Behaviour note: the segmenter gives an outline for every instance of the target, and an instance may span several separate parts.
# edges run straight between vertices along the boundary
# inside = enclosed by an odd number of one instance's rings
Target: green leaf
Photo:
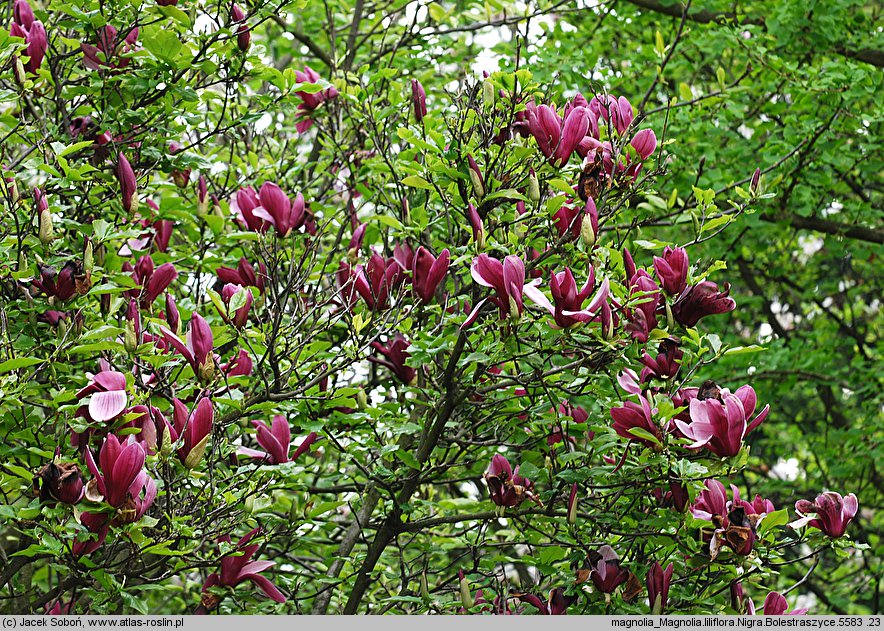
[[[155,56],[167,62],[173,62],[182,48],[182,44],[178,38],[174,31],[160,27],[145,27],[141,32],[141,40],[145,48]]]
[[[421,177],[416,175],[410,175],[402,179],[401,183],[408,187],[428,190],[432,190],[433,187],[428,181]]]
[[[18,357],[0,363],[0,373],[4,373],[39,364],[47,360],[33,357]]]

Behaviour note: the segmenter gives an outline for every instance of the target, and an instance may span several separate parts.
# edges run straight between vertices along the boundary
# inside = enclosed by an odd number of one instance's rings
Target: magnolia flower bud
[[[16,83],[24,89],[26,80],[25,69],[19,57],[15,55],[13,63],[13,72]]]
[[[758,192],[760,181],[761,172],[760,168],[756,168],[751,179],[750,184],[749,190],[752,195],[756,195]]]
[[[84,275],[90,280],[94,265],[93,244],[90,238],[86,237],[84,242],[83,263]]]
[[[413,109],[416,121],[420,123],[427,114],[426,95],[422,84],[416,79],[412,79],[411,84]]]
[[[117,175],[120,185],[122,202],[124,209],[128,212],[133,213],[137,211],[139,202],[137,194],[137,181],[133,170],[128,160],[121,151],[118,158],[117,171]]]
[[[469,204],[467,214],[469,222],[471,226],[474,240],[477,245],[477,249],[480,250],[484,249],[485,245],[485,233],[483,223],[479,215],[477,210],[473,204]]]
[[[491,81],[487,80],[483,82],[483,105],[486,110],[488,110],[492,108],[495,102],[495,96],[496,98],[494,87]]]
[[[135,299],[131,299],[127,311],[124,336],[124,346],[128,353],[134,353],[140,344],[140,338],[141,328],[140,315],[138,303]]]
[[[421,573],[420,580],[420,594],[422,598],[426,601],[432,600],[429,591],[427,578],[426,571]]]
[[[596,235],[593,228],[592,218],[587,214],[582,218],[581,225],[581,237],[583,241],[588,247],[592,247],[596,242]]]
[[[529,175],[527,195],[530,200],[534,202],[540,202],[540,194],[539,183],[535,172],[532,167],[529,171]]]
[[[577,483],[573,483],[572,486],[569,498],[567,520],[570,525],[574,525],[576,522],[578,501],[577,503]]]
[[[360,410],[364,410],[368,407],[368,403],[367,396],[364,390],[360,388],[356,394],[356,398],[357,408]]]
[[[474,605],[474,601],[470,592],[469,584],[462,570],[458,570],[459,582],[459,588],[461,601],[464,607],[468,609],[472,608]]]
[[[485,196],[485,188],[484,179],[478,165],[472,156],[473,155],[468,155],[469,175],[475,196],[480,199]]]
[[[38,235],[39,239],[44,245],[48,245],[54,238],[54,233],[52,219],[50,211],[47,209],[42,209],[39,214],[39,224]]]
[[[203,217],[208,213],[209,200],[205,175],[200,175],[197,186],[197,217]]]

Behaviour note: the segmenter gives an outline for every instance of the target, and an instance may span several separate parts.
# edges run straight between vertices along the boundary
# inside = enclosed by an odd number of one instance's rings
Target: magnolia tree
[[[659,196],[672,172],[696,169],[678,159],[665,108],[590,81],[576,90],[534,79],[529,14],[513,21],[509,53],[492,73],[449,66],[439,51],[439,73],[398,61],[413,54],[429,59],[446,35],[463,27],[445,3],[393,3],[386,8],[334,2],[323,11],[302,2],[235,4],[181,0],[45,3],[16,0],[3,15],[2,54],[2,361],[0,367],[2,611],[65,613],[798,613],[793,588],[776,582],[784,568],[854,547],[848,534],[859,503],[851,488],[818,488],[818,494],[769,497],[746,486],[754,430],[778,414],[776,401],[759,401],[750,379],[717,384],[708,375],[717,359],[762,349],[721,343],[721,330],[739,305],[717,275],[727,264],[726,235],[764,198],[761,167],[732,174],[731,200],[696,186],[688,199]],[[674,210],[680,219],[676,238],[641,226]],[[328,19],[321,37],[297,27],[300,12]],[[720,259],[694,255],[694,245],[721,242]]]

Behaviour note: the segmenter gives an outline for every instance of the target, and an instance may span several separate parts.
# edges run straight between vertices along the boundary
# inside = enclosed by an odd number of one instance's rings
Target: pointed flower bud
[[[479,200],[485,196],[485,185],[483,176],[479,167],[472,155],[468,155],[469,175],[474,193]]]
[[[657,143],[657,139],[653,130],[649,129],[643,129],[636,133],[631,142],[632,146],[644,161],[651,156],[656,149]]]
[[[574,525],[576,523],[578,502],[577,501],[577,484],[575,481],[572,485],[569,497],[567,520],[570,525]]]
[[[750,181],[750,185],[749,190],[752,195],[756,195],[758,192],[760,182],[761,172],[760,168],[756,168]]]
[[[533,168],[529,169],[529,175],[527,195],[530,200],[534,202],[540,202],[540,191],[538,179]]]
[[[231,7],[230,14],[230,18],[236,30],[237,47],[243,52],[247,52],[250,46],[251,37],[249,28],[245,22],[245,15],[243,11],[235,2]]]
[[[204,175],[200,175],[197,186],[197,216],[202,217],[206,215],[208,211],[209,201],[206,180]]]
[[[431,302],[438,287],[445,277],[449,267],[450,253],[447,248],[442,251],[437,259],[426,249],[421,245],[414,257],[412,271],[412,286],[415,294],[425,303]]]
[[[472,608],[475,603],[469,587],[469,583],[462,570],[458,570],[458,577],[460,596],[461,601],[464,607],[468,609]]]
[[[473,239],[476,244],[478,249],[481,250],[485,248],[485,233],[484,226],[475,206],[469,203],[467,216],[472,229]]]
[[[134,298],[130,300],[127,311],[124,338],[124,347],[130,353],[134,353],[141,343],[141,327],[140,312],[138,303]]]
[[[421,123],[427,114],[426,97],[425,91],[421,83],[416,79],[411,80],[412,101],[414,114],[417,123]]]
[[[134,172],[128,160],[121,151],[118,157],[117,172],[117,176],[120,186],[121,196],[123,207],[128,212],[133,213],[138,210],[137,182]]]
[[[670,584],[674,568],[671,562],[664,571],[659,562],[655,562],[649,570],[646,581],[649,596],[649,600],[652,615],[661,615],[665,608],[667,603]]]
[[[176,335],[180,335],[180,318],[176,303],[171,294],[166,293],[165,298],[165,318],[171,331]]]

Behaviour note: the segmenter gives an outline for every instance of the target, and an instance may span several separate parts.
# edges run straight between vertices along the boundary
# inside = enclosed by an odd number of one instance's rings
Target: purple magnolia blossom
[[[81,43],[80,47],[84,55],[84,65],[91,70],[100,70],[104,68],[113,69],[121,69],[129,64],[130,58],[122,56],[136,47],[139,28],[132,28],[121,42],[119,38],[117,29],[109,24],[98,30],[96,41],[97,45]]]
[[[781,594],[777,592],[770,592],[764,601],[763,610],[763,615],[793,615],[791,616],[805,615],[808,610],[807,608],[796,609],[791,612],[787,611],[788,605],[786,598]]]
[[[272,182],[265,182],[258,193],[257,200],[259,205],[251,209],[252,216],[265,221],[274,226],[279,237],[286,237],[293,231],[304,225],[306,220],[305,201],[303,196],[300,192],[293,201],[284,193],[278,185]],[[239,204],[239,193],[236,200]]]
[[[272,561],[253,561],[252,558],[260,546],[249,542],[261,532],[261,528],[255,528],[244,536],[235,547],[234,553],[223,556],[220,563],[220,571],[211,573],[207,578],[202,589],[201,603],[195,613],[204,614],[216,608],[221,598],[212,594],[208,591],[214,587],[225,587],[234,588],[244,582],[249,581],[253,583],[269,598],[278,603],[286,603],[286,598],[272,582],[260,574],[276,564]],[[231,543],[230,536],[224,536],[218,540]]]
[[[202,316],[193,312],[185,340],[181,340],[178,336],[168,329],[161,326],[160,330],[165,340],[183,356],[200,380],[206,382],[210,381],[214,373],[213,338],[211,328]]]
[[[397,284],[404,271],[402,265],[394,258],[386,259],[377,252],[373,252],[366,266],[358,265],[353,269],[347,262],[340,262],[339,282],[344,281],[341,287],[349,287],[351,291],[350,297],[353,297],[353,289],[362,298],[371,310],[384,310],[390,308],[390,295],[392,290]]]
[[[236,355],[227,362],[220,364],[219,368],[227,377],[246,376],[252,374],[253,363],[248,353],[242,348]]]
[[[795,505],[795,509],[802,518],[789,525],[794,528],[809,525],[822,531],[830,537],[835,538],[843,536],[847,526],[857,513],[858,509],[858,499],[852,492],[843,497],[839,493],[830,491],[819,494],[814,502],[806,500],[799,500]],[[815,517],[807,515],[815,513]]]
[[[550,593],[549,599],[545,600],[534,594],[523,594],[518,596],[519,599],[536,607],[541,615],[566,615],[568,607],[577,600],[575,596],[565,595],[564,589],[558,587],[553,589]]]
[[[480,199],[485,196],[485,182],[480,168],[472,155],[470,153],[467,157],[468,161],[468,174],[476,197]]]
[[[734,300],[728,296],[730,287],[726,282],[723,291],[719,291],[717,285],[710,281],[703,281],[698,284],[688,287],[682,291],[672,307],[673,315],[678,322],[687,327],[695,326],[700,319],[706,316],[724,313],[732,311],[737,307]]]
[[[602,306],[609,296],[610,290],[608,279],[604,279],[587,307],[583,309],[583,304],[595,288],[595,274],[592,267],[586,282],[579,291],[572,272],[568,267],[561,272],[551,274],[549,285],[553,299],[552,304],[534,284],[524,285],[523,290],[524,294],[533,302],[553,315],[557,328],[568,328],[594,319]]]
[[[146,455],[143,447],[132,436],[121,442],[115,435],[111,434],[104,439],[99,455],[99,462],[97,466],[90,449],[86,449],[86,460],[88,468],[94,477],[87,487],[86,498],[95,501],[102,501],[119,510],[112,523],[133,523],[139,520],[153,503],[158,492],[154,481],[143,469]]]
[[[611,124],[619,135],[623,135],[632,122],[634,117],[631,104],[624,96],[617,98],[611,95],[602,95],[594,97],[589,104],[589,109],[596,114],[598,119],[611,123]]]
[[[426,97],[425,91],[421,83],[416,79],[411,79],[411,84],[413,111],[415,116],[416,122],[421,123],[423,119],[427,114]]]
[[[566,237],[570,240],[575,240],[583,236],[588,230],[590,234],[586,234],[586,240],[594,242],[598,229],[598,213],[595,203],[592,199],[588,199],[582,207],[577,203],[563,205],[553,216],[554,225],[560,237]]]
[[[704,447],[721,457],[732,457],[739,453],[744,438],[764,421],[769,412],[770,406],[765,406],[758,415],[752,418],[756,408],[757,398],[754,389],[748,385],[744,385],[732,394],[726,389],[715,389],[711,396],[703,396],[703,392],[696,398],[690,400],[689,407],[691,423],[676,419],[675,424],[684,436],[695,441],[687,447],[692,450]]]
[[[541,105],[528,109],[528,129],[535,139],[541,152],[556,166],[561,166],[567,163],[580,141],[584,139],[594,123],[591,112],[585,107],[579,106],[571,107],[566,113],[564,120],[557,114],[554,108],[546,105]]]
[[[289,454],[291,447],[291,432],[288,422],[284,416],[275,414],[269,427],[265,422],[257,420],[251,422],[257,430],[256,441],[267,451],[261,451],[242,447],[237,450],[237,454],[265,461],[269,464],[279,464],[296,461],[301,455],[308,451],[310,447],[319,437],[317,433],[311,432],[304,438],[290,458]]]
[[[629,572],[620,566],[618,555],[609,545],[602,545],[597,554],[598,559],[593,561],[589,577],[595,586],[601,593],[610,594],[620,585],[627,581],[629,576]]]
[[[632,274],[628,284],[630,288],[630,299],[637,303],[635,307],[627,312],[629,323],[626,327],[632,337],[640,342],[644,343],[648,341],[650,332],[657,327],[658,322],[657,315],[657,310],[661,300],[660,288],[645,270],[639,269]]]
[[[298,106],[298,109],[301,113],[301,119],[296,125],[297,131],[301,133],[305,132],[313,125],[313,121],[310,116],[321,104],[338,96],[338,90],[333,86],[312,94],[305,91],[299,91],[295,93],[303,100]],[[303,71],[296,71],[296,80],[300,83],[309,83],[314,84],[320,82],[321,76],[306,65]]]
[[[473,239],[479,249],[483,249],[485,244],[485,232],[482,220],[476,208],[473,204],[468,204],[467,217],[472,230]]]
[[[247,229],[254,232],[265,233],[272,224],[268,221],[262,219],[254,215],[254,210],[261,205],[258,194],[251,185],[238,190],[234,198],[230,200],[231,209],[233,210],[239,222]]]
[[[90,376],[90,383],[76,393],[76,399],[81,400],[87,396],[91,396],[85,411],[82,407],[78,415],[83,416],[94,422],[105,422],[117,418],[126,408],[128,403],[126,378],[124,374],[116,371],[106,370]]]
[[[253,301],[253,297],[251,291],[243,286],[229,283],[225,284],[220,293],[221,300],[226,311],[220,314],[225,321],[237,328],[242,329],[247,324],[249,314]],[[240,301],[241,299],[243,304],[231,312],[233,305]],[[238,298],[239,295],[243,295],[242,299]]]
[[[239,261],[236,269],[225,267],[216,268],[216,273],[219,279],[224,283],[230,283],[247,287],[256,287],[262,295],[265,291],[265,281],[268,277],[266,266],[262,261],[258,261],[258,271],[244,256]]]
[[[651,609],[653,615],[661,615],[665,609],[667,603],[670,584],[674,568],[671,562],[664,570],[659,562],[655,561],[649,570],[646,581]]]
[[[87,555],[95,551],[103,545],[109,531],[110,521],[107,514],[103,513],[82,512],[79,518],[81,525],[85,527],[90,536],[88,539],[78,541],[72,544],[72,554],[76,557]]]
[[[525,267],[521,259],[512,255],[506,256],[503,262],[484,254],[480,254],[473,262],[471,266],[471,276],[477,284],[494,289],[496,293],[489,298],[484,299],[478,303],[463,326],[469,326],[478,316],[480,307],[488,300],[499,307],[501,320],[508,316],[516,320],[521,316],[523,309],[523,290],[525,282]]]
[[[656,408],[652,408],[650,401],[640,393],[636,393],[639,400],[638,404],[632,401],[624,401],[621,407],[610,408],[610,414],[614,422],[613,427],[616,433],[621,437],[639,442],[651,448],[658,447],[662,442],[662,434],[660,428],[654,423],[653,418]]]
[[[406,350],[411,344],[402,334],[398,333],[384,345],[377,341],[371,343],[371,346],[382,354],[384,358],[373,356],[368,358],[369,361],[385,366],[390,369],[401,382],[406,385],[412,385],[416,383],[417,373],[415,369],[405,364],[411,355]]]
[[[30,73],[35,74],[41,65],[48,47],[48,40],[44,25],[40,21],[36,20],[32,9],[26,0],[16,0],[13,9],[13,21],[9,26],[9,36],[23,38],[27,45],[25,52],[29,59],[24,67]]]
[[[653,377],[661,379],[668,379],[673,377],[679,372],[680,364],[683,354],[679,347],[679,341],[674,338],[665,338],[660,343],[658,347],[658,354],[655,359],[646,352],[642,355],[641,362],[644,366],[641,372],[640,380],[644,383],[649,381]]]
[[[82,266],[79,262],[67,261],[58,273],[55,267],[38,263],[40,278],[33,280],[33,286],[44,293],[47,297],[64,302],[69,300],[76,296],[85,294],[88,290],[89,286],[85,279]]]
[[[737,486],[731,485],[733,500],[729,501],[724,485],[714,479],[705,480],[705,488],[698,496],[691,508],[692,515],[697,519],[710,521],[714,528],[710,541],[710,555],[712,559],[716,558],[722,545],[729,547],[738,555],[745,556],[751,553],[756,539],[756,527],[765,516],[775,511],[773,503],[757,495],[752,502],[741,499]]]
[[[654,257],[654,268],[663,290],[671,296],[678,296],[686,287],[689,262],[686,250],[678,247],[674,248],[668,246],[664,249],[662,257]]]
[[[425,303],[431,302],[439,285],[443,282],[448,270],[450,261],[450,253],[447,248],[442,251],[437,259],[426,249],[421,245],[414,256],[412,266],[412,285],[414,293]]]
[[[68,462],[60,462],[54,460],[42,466],[36,473],[33,480],[34,489],[39,495],[41,502],[53,505],[57,502],[74,505],[81,500],[85,492],[85,488],[79,467],[76,463]]]
[[[496,505],[502,507],[514,507],[519,505],[526,499],[531,499],[537,501],[533,494],[533,483],[525,477],[518,475],[519,467],[513,470],[505,457],[497,453],[492,459],[489,469],[484,475],[492,501]]]
[[[139,258],[138,262],[133,266],[127,261],[122,267],[123,271],[130,272],[133,280],[141,288],[127,291],[125,295],[139,300],[140,308],[149,309],[159,296],[163,294],[170,285],[179,275],[173,263],[165,263],[157,267],[154,266],[154,261],[150,255],[146,255]]]
[[[631,142],[632,146],[643,160],[647,159],[655,152],[657,145],[657,139],[653,130],[649,129],[643,129],[636,133]]]
[[[192,469],[198,465],[204,454],[208,440],[212,432],[214,412],[211,400],[207,397],[202,397],[193,412],[189,413],[186,405],[177,398],[173,399],[173,426],[166,423],[170,444],[180,440],[182,444],[177,451],[177,455],[186,468]]]

